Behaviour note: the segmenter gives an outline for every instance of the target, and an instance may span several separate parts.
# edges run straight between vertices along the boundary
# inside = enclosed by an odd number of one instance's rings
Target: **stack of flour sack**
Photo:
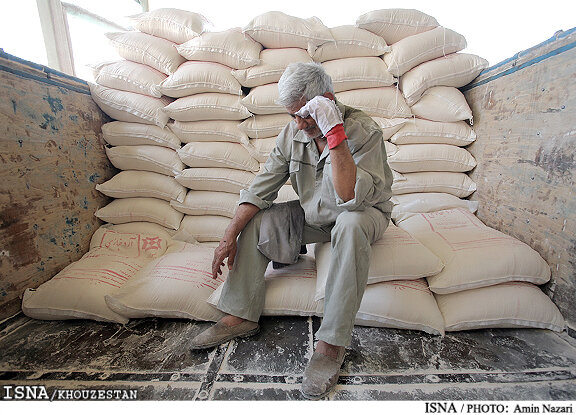
[[[161,9],[134,16],[135,31],[106,34],[123,60],[94,66],[95,83],[90,85],[94,101],[114,120],[101,128],[108,158],[121,172],[96,188],[114,199],[95,214],[107,223],[93,235],[90,252],[38,289],[26,291],[23,310],[35,318],[87,318],[125,323],[131,318],[160,317],[217,320],[222,315],[214,306],[227,273],[213,281],[210,275],[212,253],[236,209],[240,190],[249,186],[275,144],[276,136],[292,118],[277,103],[277,84],[286,66],[294,62],[320,62],[332,78],[337,99],[370,115],[381,126],[393,175],[393,221],[382,238],[373,245],[368,284],[356,324],[420,330],[432,334],[488,327],[533,327],[564,330],[564,320],[554,305],[537,285],[548,282],[551,270],[539,254],[525,244],[484,225],[475,217],[476,203],[465,199],[477,189],[467,173],[477,164],[465,147],[475,141],[471,110],[459,88],[469,84],[487,65],[486,59],[460,52],[467,46],[463,36],[439,25],[435,18],[416,10],[398,9],[377,10],[358,17],[355,24],[328,28],[318,18],[303,19],[272,11],[256,17],[245,27],[218,32],[206,31],[208,21],[200,14],[174,9]],[[330,260],[330,243],[313,245],[295,266],[267,270],[265,315],[322,315],[324,292]],[[279,193],[279,202],[298,198],[288,182]]]

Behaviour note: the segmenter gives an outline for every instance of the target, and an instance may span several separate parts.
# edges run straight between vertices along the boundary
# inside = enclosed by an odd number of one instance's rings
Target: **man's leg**
[[[259,320],[263,308],[265,296],[265,290],[264,275],[270,260],[257,249],[260,233],[260,227],[263,211],[259,211],[246,226],[238,238],[237,251],[234,264],[225,281],[217,308],[225,313],[255,322]]]
[[[371,245],[382,235],[389,223],[389,217],[376,209],[370,208],[362,212],[344,212],[339,216],[331,233],[332,258],[326,287],[324,313],[321,326],[316,335],[319,340],[316,350],[310,361],[305,373],[302,386],[302,392],[308,399],[318,399],[326,395],[337,382],[340,368],[344,358],[345,346],[349,345],[356,314],[360,306],[366,285],[371,256]]]
[[[258,321],[263,308],[265,293],[264,277],[267,266],[270,260],[257,250],[262,215],[262,211],[254,216],[241,233],[238,239],[237,251],[233,267],[223,284],[221,296],[217,308],[228,314],[214,325],[201,333],[192,340],[190,345],[191,349],[202,349],[212,347],[230,340],[236,337],[245,337],[257,333],[259,329]]]
[[[337,346],[349,346],[356,314],[359,308],[366,286],[371,256],[371,245],[381,237],[388,225],[389,217],[373,207],[361,212],[344,212],[338,218],[332,231],[331,248],[331,262],[326,286],[325,295],[324,313],[322,323],[316,335],[318,339]]]
[[[194,349],[211,347],[229,340],[239,335],[254,334],[258,328],[257,322],[263,310],[265,298],[265,272],[270,261],[257,247],[259,239],[263,212],[262,210],[249,222],[239,236],[236,256],[233,267],[223,285],[217,308],[227,314],[215,325],[203,332],[192,340],[190,347]],[[304,225],[302,244],[330,240],[330,227],[325,229],[312,227]]]
[[[270,259],[263,255],[257,247],[259,241],[261,224],[263,211],[261,211],[249,222],[239,237],[236,257],[233,268],[225,281],[217,308],[228,314],[252,321],[258,321],[264,307],[265,295],[265,281],[264,276]],[[317,242],[324,242],[330,240],[331,227],[323,228],[314,227],[305,223],[302,235],[302,245]]]

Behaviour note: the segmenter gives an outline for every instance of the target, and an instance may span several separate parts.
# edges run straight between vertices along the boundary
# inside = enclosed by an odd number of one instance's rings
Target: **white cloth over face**
[[[311,116],[316,122],[323,135],[326,135],[335,126],[339,124],[343,124],[343,118],[341,112],[334,101],[324,96],[316,96],[305,104],[295,115],[305,118]]]

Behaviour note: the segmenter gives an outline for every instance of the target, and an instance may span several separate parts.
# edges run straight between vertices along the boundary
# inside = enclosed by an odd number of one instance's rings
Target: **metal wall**
[[[21,305],[20,296],[26,287],[36,287],[48,280],[68,264],[80,258],[88,249],[90,237],[101,222],[93,216],[97,208],[106,204],[108,200],[95,190],[95,184],[111,178],[115,171],[106,158],[101,137],[101,125],[108,120],[92,100],[86,83],[39,65],[24,61],[0,51],[0,158],[0,320],[18,312]]]
[[[474,114],[474,128],[478,136],[477,141],[468,148],[478,161],[478,166],[470,175],[479,187],[470,199],[480,201],[478,215],[486,224],[521,240],[537,250],[552,268],[552,282],[544,288],[559,307],[574,335],[576,327],[576,309],[574,300],[576,296],[576,195],[575,191],[576,163],[574,156],[576,146],[576,28],[569,31],[556,33],[554,37],[483,72],[472,84],[465,88],[465,94]]]

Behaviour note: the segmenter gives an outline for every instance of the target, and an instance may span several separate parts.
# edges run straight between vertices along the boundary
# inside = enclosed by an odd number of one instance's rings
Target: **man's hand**
[[[224,266],[224,261],[227,257],[228,259],[227,263],[230,270],[233,265],[236,253],[237,247],[236,239],[234,238],[230,241],[223,239],[215,250],[212,265],[212,278],[215,279],[222,274],[221,266]]]
[[[322,133],[327,139],[329,148],[332,149],[339,145],[343,141],[347,138],[344,132],[343,125],[343,118],[339,109],[334,101],[324,96],[316,96],[305,104],[296,114],[303,118],[310,116],[315,120]]]
[[[237,238],[240,233],[245,227],[248,222],[257,214],[260,209],[256,206],[249,203],[243,203],[239,205],[231,222],[225,231],[224,236],[220,242],[219,246],[215,249],[212,264],[212,278],[216,279],[220,273],[222,275],[221,267],[224,266],[224,260],[228,258],[227,264],[230,271],[234,263],[237,250]]]
[[[328,146],[331,151],[330,155],[332,162],[332,176],[335,190],[340,197],[345,202],[351,200],[355,197],[355,186],[357,169],[348,146],[339,146],[347,137],[344,131],[342,114],[334,101],[324,96],[316,96],[300,109],[296,114],[301,117],[311,116],[316,122],[323,135],[326,137]]]

